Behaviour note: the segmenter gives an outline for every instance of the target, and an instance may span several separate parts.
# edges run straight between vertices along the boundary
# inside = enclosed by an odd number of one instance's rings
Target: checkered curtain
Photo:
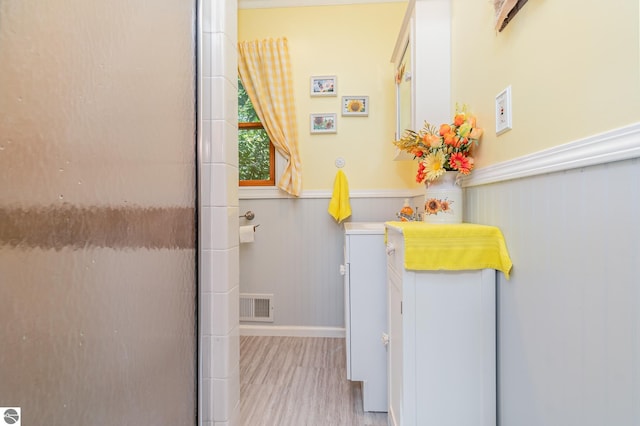
[[[301,167],[298,144],[297,126],[294,105],[293,86],[287,40],[285,38],[257,41],[239,42],[238,47],[239,51],[238,66],[240,77],[250,99],[272,143],[288,162],[283,174],[277,184],[279,188],[295,196],[299,196],[302,190]]]

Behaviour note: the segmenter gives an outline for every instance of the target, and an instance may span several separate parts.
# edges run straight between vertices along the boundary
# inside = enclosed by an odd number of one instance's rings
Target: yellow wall
[[[530,0],[503,32],[494,31],[492,1],[452,0],[452,102],[466,103],[477,116],[479,125],[486,130],[476,155],[476,166],[481,168],[640,121],[640,0],[605,2]],[[391,189],[415,187],[415,162],[393,161],[395,89],[390,58],[406,8],[405,2],[356,5],[239,10],[239,41],[283,36],[288,38],[293,66],[305,190],[331,188],[336,170],[334,164],[336,157],[344,157],[351,189]],[[495,134],[495,96],[510,85],[512,89],[513,129],[499,136]],[[370,95],[371,111],[367,118],[339,116],[341,95]],[[338,133],[334,135],[310,135],[308,120],[311,112],[338,112]],[[309,76],[338,75],[338,98],[310,98],[309,93]]]
[[[480,167],[511,159],[637,122],[640,118],[639,0],[596,1],[564,0],[530,0],[502,32],[496,33],[493,29],[492,1],[452,0],[452,100],[469,104],[478,117],[480,125],[486,130],[476,157],[476,165]],[[512,85],[513,130],[499,136],[495,135],[495,96],[508,85]]]
[[[337,169],[334,164],[336,157],[343,157],[346,162],[345,170],[351,190],[408,188],[414,178],[415,163],[392,161],[394,155],[395,97],[394,68],[390,60],[406,7],[405,3],[386,3],[333,6],[260,9],[242,9],[238,11],[238,37],[239,41],[281,37],[288,39],[294,77],[300,148],[302,159],[304,190],[331,190]],[[341,98],[345,95],[369,95],[370,111],[368,117],[344,117],[340,116]],[[309,97],[310,77],[314,75],[337,75],[338,97]],[[309,113],[337,113],[337,134],[310,134]]]

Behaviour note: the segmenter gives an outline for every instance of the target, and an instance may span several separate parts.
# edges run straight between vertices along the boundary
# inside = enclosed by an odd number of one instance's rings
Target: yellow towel
[[[332,197],[329,204],[328,211],[331,216],[339,223],[351,215],[351,209],[350,205],[348,183],[345,175],[342,170],[338,170],[334,182],[334,187]]]
[[[508,280],[512,265],[503,236],[499,228],[491,226],[465,223],[459,224],[431,224],[420,222],[395,222],[387,222],[392,226],[402,229],[405,242],[405,268],[413,270],[462,270],[495,269],[503,272]]]

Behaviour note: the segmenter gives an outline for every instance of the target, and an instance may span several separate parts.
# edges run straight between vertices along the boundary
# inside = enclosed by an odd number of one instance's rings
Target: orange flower
[[[416,182],[418,183],[422,183],[426,177],[425,167],[426,167],[423,161],[420,161],[418,165],[418,170],[416,176]]]
[[[444,135],[444,141],[446,145],[455,146],[457,145],[459,138],[453,131],[452,131]]]
[[[474,127],[470,133],[469,136],[470,139],[478,139],[482,136],[483,132],[483,129]]]
[[[469,161],[468,157],[461,153],[455,153],[450,156],[449,165],[452,169],[457,170],[461,173],[466,175],[470,173],[470,172],[473,167],[473,163]]]
[[[442,142],[441,138],[435,135],[428,133],[423,136],[423,143],[427,146],[433,148],[441,146]]]
[[[476,117],[467,112],[466,105],[461,108],[456,104],[456,111],[452,122],[442,124],[438,127],[425,121],[423,128],[418,131],[407,129],[399,140],[393,142],[397,147],[406,152],[410,153],[420,162],[416,176],[416,182],[434,181],[441,177],[447,170],[454,170],[462,174],[469,174],[475,165],[472,156],[472,151],[476,148],[483,133],[482,129],[476,127]],[[451,210],[451,202],[446,200],[433,200],[430,207]]]

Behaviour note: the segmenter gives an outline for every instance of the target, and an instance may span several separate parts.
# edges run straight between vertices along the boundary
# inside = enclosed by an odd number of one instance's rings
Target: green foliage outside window
[[[238,79],[238,118],[239,122],[258,122],[260,121],[257,115],[249,97],[240,79]]]
[[[245,89],[239,78],[238,81],[238,120],[240,124],[238,132],[239,172],[239,177],[240,181],[246,180],[259,181],[269,180],[271,171],[270,141],[266,131],[262,128],[251,128],[243,127],[242,123],[259,123],[260,121]]]

